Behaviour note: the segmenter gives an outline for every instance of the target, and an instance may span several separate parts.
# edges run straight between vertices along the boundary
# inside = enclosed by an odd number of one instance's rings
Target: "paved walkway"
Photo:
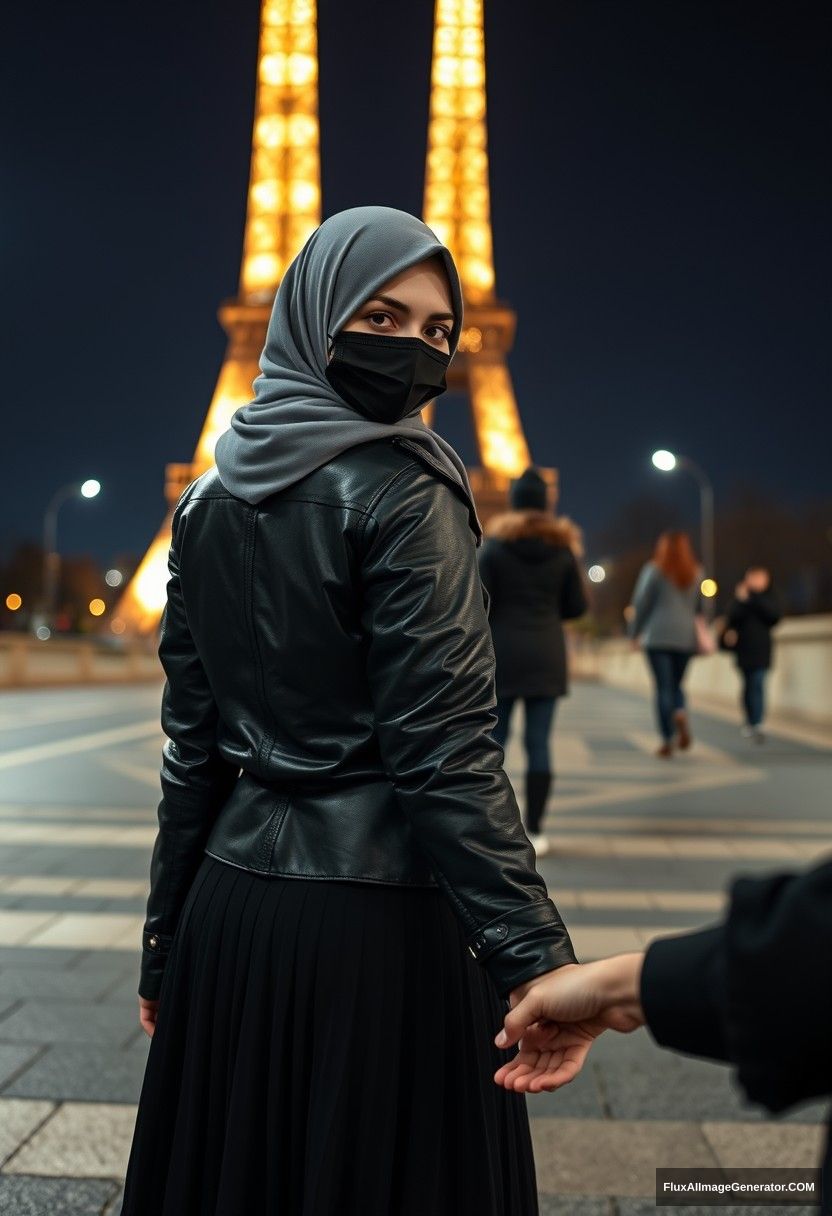
[[[159,689],[154,687],[6,693],[0,702],[0,1216],[115,1216],[148,1043],[136,1022],[137,952],[158,797]],[[584,684],[560,710],[556,748],[559,778],[548,823],[555,854],[540,865],[583,959],[642,945],[655,935],[707,923],[718,916],[730,874],[806,864],[830,848],[832,751],[777,737],[760,747],[740,738],[736,725],[698,714],[695,749],[670,763],[656,760],[648,708],[637,696]],[[653,1211],[655,1165],[814,1165],[820,1144],[823,1105],[808,1106],[776,1122],[745,1106],[724,1069],[660,1052],[645,1033],[601,1038],[578,1081],[558,1092],[529,1098],[543,1216],[642,1216]],[[520,791],[520,749],[511,740],[506,764]],[[747,1216],[776,1211],[770,1208],[737,1208]]]

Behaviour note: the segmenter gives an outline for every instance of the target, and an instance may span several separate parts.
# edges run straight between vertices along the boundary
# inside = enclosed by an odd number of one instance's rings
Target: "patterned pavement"
[[[158,722],[160,687],[5,692],[0,700],[0,1216],[116,1216],[148,1041],[137,1025],[135,991],[149,856],[154,836],[161,734]],[[829,849],[832,820],[828,806],[832,750],[776,736],[760,747],[740,738],[736,725],[704,714],[695,715],[697,742],[691,754],[668,763],[656,760],[648,708],[639,696],[582,684],[560,708],[555,747],[559,775],[547,825],[555,852],[540,865],[583,959],[641,946],[657,935],[708,923],[718,916],[731,874],[805,865]],[[529,1097],[543,1216],[639,1216],[656,1210],[652,1198],[656,1165],[815,1165],[819,1148],[824,1104],[813,1104],[776,1121],[745,1105],[725,1069],[659,1051],[643,1032],[601,1039],[581,1077],[560,1092]],[[507,752],[507,768],[521,792],[521,755],[515,732]],[[743,1207],[745,1216],[777,1210]]]

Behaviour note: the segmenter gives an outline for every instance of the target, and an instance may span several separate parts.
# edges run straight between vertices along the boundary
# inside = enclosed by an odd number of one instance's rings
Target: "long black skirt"
[[[126,1179],[123,1216],[537,1216],[536,1180],[525,1097],[495,1086],[492,1073],[514,1053],[497,1050],[492,1040],[508,1007],[481,966],[471,957],[455,916],[439,890],[260,876],[205,856],[187,899],[166,965],[155,1032],[150,1044]]]

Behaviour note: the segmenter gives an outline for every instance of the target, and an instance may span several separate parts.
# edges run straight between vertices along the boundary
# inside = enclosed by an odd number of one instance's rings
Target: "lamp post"
[[[652,454],[652,465],[663,472],[671,472],[678,468],[684,469],[693,475],[698,482],[700,494],[700,542],[702,559],[705,575],[714,580],[715,575],[714,493],[712,483],[702,468],[688,457],[677,455],[665,449],[659,449]],[[709,600],[709,610],[712,605],[712,596]]]
[[[58,510],[64,501],[77,495],[87,498],[95,497],[101,489],[100,483],[94,479],[89,479],[80,484],[75,482],[63,486],[54,493],[47,507],[44,518],[43,541],[43,581],[44,621],[48,626],[52,622],[60,565],[60,557],[57,551],[56,535]]]

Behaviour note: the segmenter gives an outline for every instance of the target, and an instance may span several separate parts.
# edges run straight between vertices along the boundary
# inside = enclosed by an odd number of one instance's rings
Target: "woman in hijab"
[[[122,1216],[400,1216],[537,1213],[535,1176],[525,1099],[493,1084],[493,1075],[513,1054],[497,1050],[492,1039],[509,1006],[555,969],[576,964],[570,939],[538,873],[495,739],[494,657],[476,558],[481,532],[464,465],[419,416],[424,403],[441,393],[463,320],[460,284],[451,256],[421,220],[388,208],[364,207],[337,214],[319,227],[288,270],[276,297],[252,402],[238,410],[216,446],[216,467],[189,484],[175,507],[159,653],[164,667],[162,797],[153,852],[139,989],[141,1021],[151,1039],[125,1185]],[[559,1051],[564,1077],[580,1069],[580,1043]]]

